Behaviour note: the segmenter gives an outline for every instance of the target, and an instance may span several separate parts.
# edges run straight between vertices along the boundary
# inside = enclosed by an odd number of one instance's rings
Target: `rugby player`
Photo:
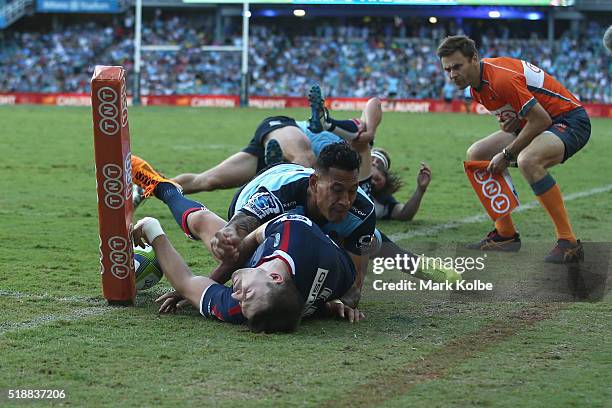
[[[364,191],[358,187],[358,177],[360,165],[360,157],[345,141],[328,145],[321,150],[314,169],[307,168],[294,164],[279,164],[261,173],[236,193],[228,211],[229,223],[215,234],[211,242],[213,252],[218,259],[224,260],[236,258],[240,252],[239,244],[244,237],[264,223],[282,213],[289,212],[305,215],[321,227],[322,231],[333,239],[348,252],[356,269],[356,278],[354,288],[341,299],[347,306],[355,307],[359,300],[370,253],[373,249],[375,229],[375,214],[373,204]]]
[[[231,156],[216,166],[199,174],[193,173],[181,174],[171,179],[182,186],[185,194],[232,188],[242,186],[268,165],[284,161],[290,162],[307,167],[314,167],[317,157],[324,146],[331,143],[346,140],[362,155],[362,160],[369,159],[369,150],[365,152],[365,147],[371,142],[382,116],[379,99],[374,98],[367,103],[362,113],[361,119],[343,120],[336,120],[330,117],[328,111],[324,118],[321,107],[323,102],[319,85],[314,85],[308,94],[313,114],[308,121],[298,121],[286,116],[276,116],[265,118],[256,129],[255,134],[247,147]],[[369,176],[369,167],[364,174],[360,174],[360,180]]]
[[[240,257],[221,263],[209,277],[194,276],[165,235],[158,221],[147,217],[136,224],[133,235],[136,244],[147,242],[152,245],[165,276],[176,290],[159,298],[163,303],[159,312],[170,312],[181,302],[187,301],[198,309],[202,315],[231,323],[247,323],[252,331],[259,332],[294,331],[302,318],[324,311],[346,317],[350,322],[362,320],[365,316],[358,310],[345,305],[337,299],[352,287],[355,279],[355,269],[349,256],[314,224],[309,218],[295,214],[282,214],[248,234],[240,244]],[[167,204],[179,225],[190,238],[201,240],[210,249],[209,243],[215,232],[227,223],[200,203],[190,200],[183,196],[177,186],[150,169],[146,162],[135,158],[135,178],[141,186]],[[232,288],[222,285],[231,278]]]
[[[425,163],[421,163],[417,177],[417,185],[416,189],[410,198],[403,204],[399,203],[393,195],[403,184],[399,177],[390,170],[391,161],[389,155],[385,150],[378,148],[373,148],[371,155],[372,167],[371,188],[370,197],[374,203],[377,219],[387,219],[405,221],[412,220],[418,211],[423,197],[431,180],[431,168]]]
[[[452,36],[444,39],[437,50],[443,68],[458,88],[463,89],[470,86],[473,99],[498,117],[501,129],[473,144],[467,151],[467,160],[491,160],[487,170],[493,173],[503,172],[514,161],[555,226],[557,243],[545,259],[548,263],[571,263],[584,259],[583,247],[573,232],[559,187],[548,169],[569,159],[588,142],[591,130],[589,117],[577,98],[573,95],[554,78],[539,68],[525,61],[507,57],[479,59],[474,41],[465,36]],[[482,250],[516,251],[520,249],[521,241],[510,215],[496,220],[494,229],[484,239],[469,247]]]

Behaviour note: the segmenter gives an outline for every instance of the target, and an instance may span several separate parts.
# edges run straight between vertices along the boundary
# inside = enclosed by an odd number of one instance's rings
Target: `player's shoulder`
[[[366,220],[368,217],[373,216],[375,207],[371,199],[361,187],[359,187],[357,193],[354,203],[350,211],[350,213],[356,216],[361,220]]]
[[[277,189],[292,183],[307,180],[314,171],[313,169],[308,168],[295,164],[283,163],[274,166],[264,171],[254,179],[251,183],[268,187],[268,189],[273,190]]]
[[[283,224],[288,224],[296,228],[305,229],[310,229],[319,230],[318,226],[309,218],[305,216],[300,214],[290,213],[285,213],[270,221],[270,227],[283,228]]]
[[[523,75],[523,69],[521,60],[508,57],[497,57],[495,58],[484,58],[481,60],[483,69],[485,70],[485,75],[491,79],[502,79],[510,76]]]

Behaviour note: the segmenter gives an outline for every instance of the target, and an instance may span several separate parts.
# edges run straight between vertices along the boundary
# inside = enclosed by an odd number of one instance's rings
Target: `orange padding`
[[[512,180],[507,170],[500,174],[492,174],[486,170],[490,161],[465,161],[464,168],[468,178],[478,197],[491,219],[495,221],[499,218],[509,214],[520,205]]]

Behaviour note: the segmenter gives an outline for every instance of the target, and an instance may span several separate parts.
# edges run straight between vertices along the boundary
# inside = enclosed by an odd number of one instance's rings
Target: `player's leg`
[[[329,131],[349,142],[357,138],[362,128],[360,121],[356,119],[344,120],[338,120],[331,117],[328,110],[324,107],[324,101],[321,90],[319,85],[315,84],[311,88],[308,95],[309,104],[311,108],[311,116],[308,121],[309,125],[309,130],[314,133],[320,133],[324,131]]]
[[[231,156],[216,166],[206,171],[199,174],[191,173],[187,173],[176,176],[172,180],[181,185],[185,194],[190,194],[205,191],[213,191],[219,189],[235,188],[248,182],[256,175],[258,166],[258,157],[253,154],[242,151]]]
[[[371,179],[372,167],[371,150],[372,146],[369,142],[354,141],[350,144],[352,149],[356,151],[361,157],[361,163],[359,171],[359,180],[360,184],[367,182],[366,181]]]
[[[495,230],[491,231],[484,239],[476,243],[470,244],[466,247],[473,249],[506,251],[513,252],[520,250],[520,238],[512,221],[511,214],[495,220]],[[468,150],[466,155],[468,160],[472,161],[481,160],[489,160],[495,155],[500,152],[517,137],[512,133],[505,132],[500,130],[472,144]]]
[[[150,164],[138,157],[133,155],[132,162],[133,177],[136,183],[147,192],[149,196],[154,195],[166,204],[173,215],[177,223],[187,236],[193,239],[200,239],[206,248],[210,250],[210,240],[214,234],[226,224],[224,220],[208,209],[201,203],[187,198],[183,195],[181,189],[174,183],[160,175]]]
[[[487,160],[492,159],[494,155],[501,152],[503,148],[510,144],[517,136],[512,133],[505,132],[500,130],[484,138],[477,141],[468,148],[466,155],[468,161]]]
[[[377,129],[382,120],[382,105],[380,99],[376,98],[372,98],[368,100],[362,112],[359,128],[359,137],[355,139],[351,142],[351,147],[358,152],[361,158],[361,164],[359,176],[360,182],[364,182],[371,177],[371,153]]]
[[[517,161],[519,169],[525,178],[530,184],[535,195],[542,206],[546,211],[554,224],[558,243],[546,260],[555,263],[573,262],[583,258],[582,246],[578,242],[572,229],[564,203],[561,191],[555,180],[547,169],[564,161],[565,157],[566,147],[562,139],[550,131],[546,131],[534,139],[518,156]]]
[[[312,150],[311,142],[298,126],[286,126],[271,131],[265,136],[264,141],[266,148],[266,164],[273,164],[283,160],[298,164],[307,167],[313,167],[316,159]],[[274,146],[269,143],[274,140],[278,143],[278,147]]]

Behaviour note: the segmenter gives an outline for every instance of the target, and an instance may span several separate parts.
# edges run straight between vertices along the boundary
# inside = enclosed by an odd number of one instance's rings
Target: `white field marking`
[[[390,235],[389,238],[394,241],[398,241],[418,236],[429,236],[445,230],[459,227],[463,225],[487,221],[491,219],[484,213],[471,216],[463,219],[440,224],[429,227],[422,228],[407,232]],[[604,186],[580,192],[569,194],[564,196],[564,201],[566,202],[607,192],[612,191],[612,183]],[[540,205],[538,201],[532,201],[519,207],[513,211],[516,213],[539,207]]]
[[[99,299],[83,296],[71,296],[55,297],[48,294],[32,294],[15,291],[0,290],[0,298],[7,298],[21,300],[48,300],[58,302],[79,302],[88,304],[91,307],[79,307],[67,313],[63,313],[44,315],[34,317],[30,320],[24,322],[14,323],[6,322],[0,323],[0,336],[4,335],[5,333],[34,328],[57,321],[74,321],[104,314],[117,309],[108,305],[103,299]]]
[[[16,291],[8,291],[0,289],[0,298],[24,299],[41,300],[47,300],[63,302],[83,302],[88,303],[92,305],[96,305],[103,306],[108,304],[102,299],[99,299],[91,297],[81,296],[66,296],[58,297],[52,296],[46,293],[42,294],[32,294]]]
[[[31,329],[57,321],[74,321],[84,319],[93,316],[101,315],[118,309],[108,306],[110,307],[103,307],[81,308],[74,310],[70,313],[50,315],[43,315],[35,317],[28,321],[16,323],[0,323],[0,335],[1,336],[7,333],[27,329]]]

